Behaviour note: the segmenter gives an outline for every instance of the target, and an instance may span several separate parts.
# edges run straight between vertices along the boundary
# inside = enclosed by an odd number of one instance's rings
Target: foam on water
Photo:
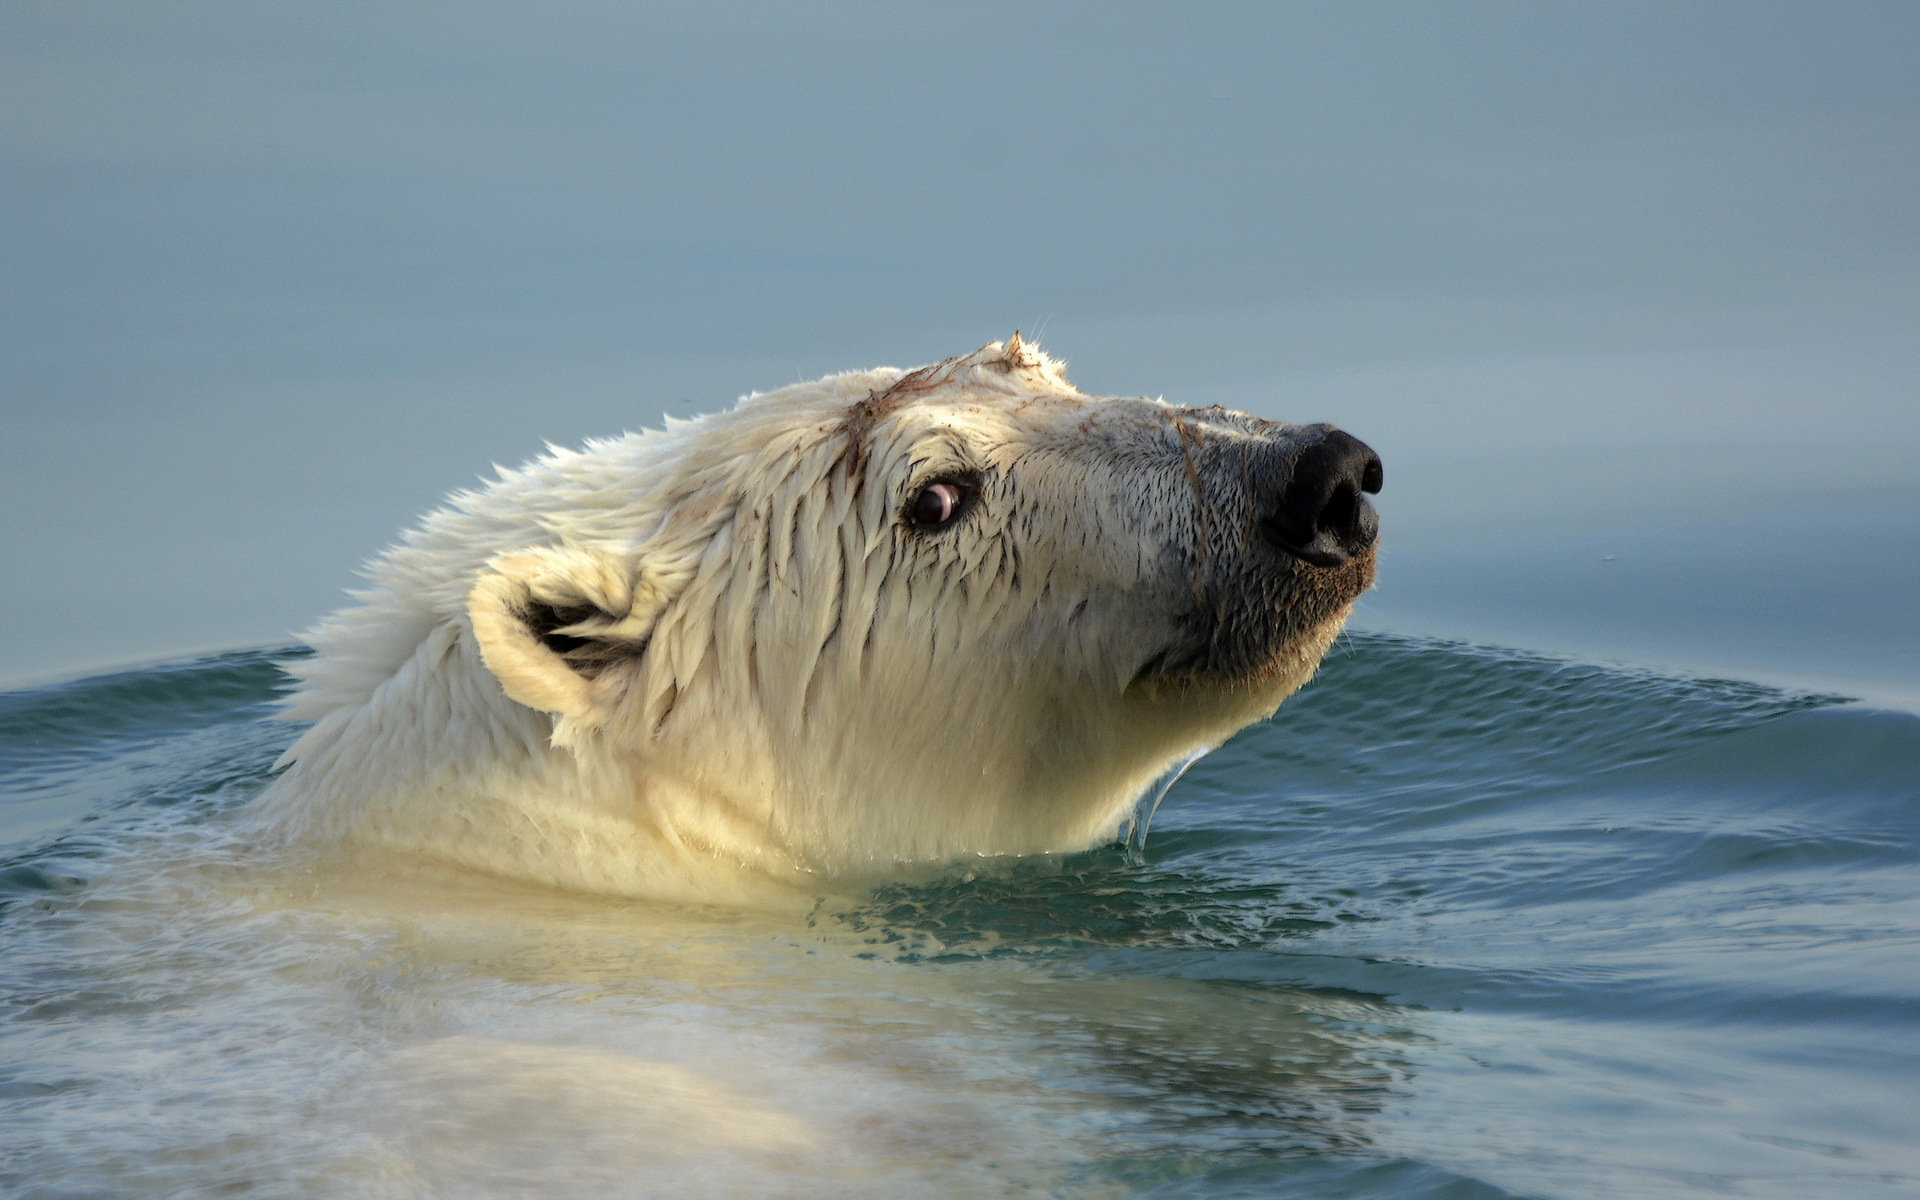
[[[1052,859],[965,863],[819,904],[809,919],[558,894],[398,859],[303,867],[263,860],[230,822],[295,731],[266,719],[276,678],[265,654],[229,655],[0,697],[0,1045],[0,1189],[15,1194],[913,1196],[1894,1196],[1920,1187],[1920,718],[1733,681],[1677,678],[1437,641],[1353,634],[1303,695],[1194,766],[1166,799],[1151,843]]]

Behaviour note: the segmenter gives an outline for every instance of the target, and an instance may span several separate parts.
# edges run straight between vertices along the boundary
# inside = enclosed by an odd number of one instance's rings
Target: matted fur
[[[1265,715],[1308,678],[1373,570],[1370,551],[1340,569],[1305,570],[1252,539],[1254,452],[1270,457],[1296,429],[1229,412],[1081,395],[1054,361],[1016,338],[927,368],[854,372],[747,397],[733,410],[547,455],[449,501],[367,568],[368,587],[311,633],[287,716],[311,721],[259,808],[277,834],[304,845],[376,844],[562,886],[636,895],[733,897],[756,880],[783,887],[908,861],[1079,849],[1113,836],[1138,794],[1170,763]],[[914,494],[935,479],[964,479],[977,493],[950,529],[918,530],[906,516]]]

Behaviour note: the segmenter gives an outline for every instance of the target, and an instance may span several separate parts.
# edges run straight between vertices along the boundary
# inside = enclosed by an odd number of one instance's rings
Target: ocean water
[[[569,896],[394,859],[294,865],[263,858],[235,819],[297,730],[269,718],[279,679],[268,652],[217,656],[0,695],[0,1193],[19,1196],[683,1196],[1896,1197],[1920,1189],[1920,718],[1831,695],[1612,667],[1409,635],[1348,633],[1307,691],[1197,764],[1171,789],[1139,854],[1120,846],[1059,858],[961,863],[859,894],[826,895],[807,918]]]

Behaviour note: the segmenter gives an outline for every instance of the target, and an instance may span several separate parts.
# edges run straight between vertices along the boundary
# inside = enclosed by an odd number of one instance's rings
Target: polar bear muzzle
[[[1167,555],[1190,597],[1176,608],[1164,638],[1136,669],[1135,684],[1161,679],[1257,681],[1282,667],[1293,673],[1303,649],[1322,642],[1327,624],[1340,622],[1374,578],[1380,519],[1366,497],[1380,490],[1384,476],[1379,457],[1361,441],[1330,425],[1290,425],[1218,408],[1170,410],[1187,497],[1163,493],[1154,503],[1176,515],[1162,522]],[[1178,596],[1181,585],[1171,580],[1158,590]]]

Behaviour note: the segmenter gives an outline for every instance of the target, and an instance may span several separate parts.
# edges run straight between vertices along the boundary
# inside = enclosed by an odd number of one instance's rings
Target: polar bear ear
[[[643,655],[657,617],[669,601],[662,583],[640,566],[605,553],[570,547],[549,547],[512,553],[490,560],[468,593],[468,614],[484,663],[511,699],[532,708],[556,714],[571,726],[597,727],[605,716],[598,680]]]

